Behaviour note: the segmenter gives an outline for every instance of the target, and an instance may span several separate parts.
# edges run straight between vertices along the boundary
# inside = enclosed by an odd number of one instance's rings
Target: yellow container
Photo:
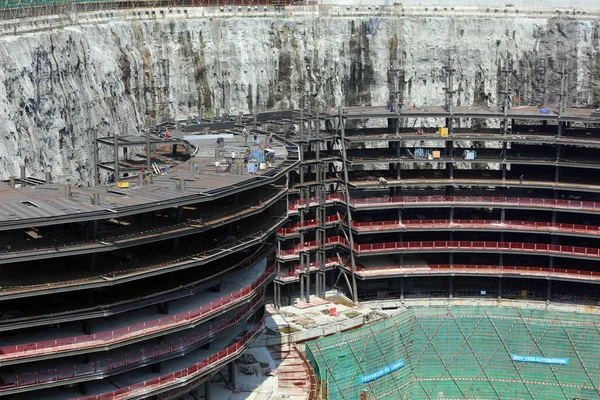
[[[521,290],[521,298],[527,298],[528,296],[528,290]]]
[[[448,128],[446,127],[442,127],[444,128],[439,128],[439,133],[440,137],[448,137]]]
[[[130,182],[126,181],[121,181],[117,182],[117,187],[122,188],[129,188],[130,186]]]

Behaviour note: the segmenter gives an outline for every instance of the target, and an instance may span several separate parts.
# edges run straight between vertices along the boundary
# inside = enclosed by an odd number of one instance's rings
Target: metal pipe
[[[113,137],[114,143],[114,174],[116,182],[120,181],[119,180],[119,161],[118,140],[118,134],[115,133]]]
[[[147,158],[146,163],[146,167],[148,172],[151,172],[151,142],[150,133],[149,129],[146,133],[146,156]]]

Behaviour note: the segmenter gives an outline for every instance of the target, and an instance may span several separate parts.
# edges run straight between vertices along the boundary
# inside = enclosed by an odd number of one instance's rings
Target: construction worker
[[[236,152],[234,151],[231,152],[231,157],[232,163],[235,163],[236,156]]]
[[[214,164],[216,169],[216,173],[220,173],[220,163],[217,159]]]
[[[522,184],[524,179],[524,174],[521,174],[519,178],[520,182],[520,184]]]

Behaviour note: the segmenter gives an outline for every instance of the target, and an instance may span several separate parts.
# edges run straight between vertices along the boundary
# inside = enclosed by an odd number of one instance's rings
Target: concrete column
[[[84,334],[89,335],[92,333],[91,330],[91,326],[89,321],[85,320],[83,321],[82,322],[82,330]]]
[[[211,400],[211,394],[210,385],[210,381],[206,381],[204,384],[204,399],[207,400]]]
[[[232,387],[235,388],[236,384],[236,379],[237,367],[235,363],[236,362],[230,362],[229,365],[229,382]]]
[[[15,189],[16,186],[15,181],[15,176],[10,176],[10,187],[13,189]]]
[[[303,275],[299,275],[300,291],[300,298],[301,300],[305,300],[304,291],[304,277]]]
[[[404,300],[404,278],[400,277],[399,280],[399,285],[400,299],[403,300]]]
[[[157,304],[158,311],[162,314],[166,315],[169,311],[169,303],[170,302],[166,301]]]
[[[88,394],[88,386],[86,382],[82,382],[78,384],[78,386],[80,393],[84,395]]]
[[[452,299],[453,297],[453,278],[451,275],[449,278],[449,299]]]
[[[51,175],[50,171],[46,170],[45,173],[45,182],[46,184],[50,184],[51,182]]]
[[[22,180],[26,179],[26,172],[25,165],[21,164],[23,165],[20,165],[20,177]]]
[[[502,278],[499,278],[498,281],[498,299],[501,299],[502,297]]]
[[[548,280],[547,293],[547,297],[546,301],[551,301],[551,297],[552,281],[550,280]]]

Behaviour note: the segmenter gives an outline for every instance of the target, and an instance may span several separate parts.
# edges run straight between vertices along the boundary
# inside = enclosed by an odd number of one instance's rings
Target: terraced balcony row
[[[514,232],[531,232],[600,238],[600,226],[545,222],[502,220],[439,220],[435,220],[417,220],[362,222],[352,222],[352,229],[358,234],[372,234],[402,231],[463,230],[507,231]],[[301,224],[296,224],[283,228],[278,229],[278,235],[285,237],[293,237],[302,229],[313,228],[318,226],[316,219],[311,219]],[[327,216],[326,224],[330,225],[341,222],[339,215]]]
[[[354,244],[353,251],[359,255],[401,254],[429,252],[475,252],[493,252],[539,255],[596,260],[600,260],[600,249],[575,246],[529,243],[507,242],[461,241],[416,241],[412,242],[392,242],[368,244]],[[317,241],[310,241],[298,245],[293,249],[279,251],[278,258],[284,261],[298,259],[300,252],[314,250],[319,247]],[[341,246],[347,249],[351,248],[348,242],[343,236],[326,237],[326,247],[331,248],[335,246]]]
[[[252,203],[225,213],[216,213],[202,220],[194,220],[153,229],[114,236],[100,237],[94,240],[82,241],[57,245],[53,245],[31,248],[4,250],[0,251],[0,264],[12,263],[35,260],[105,252],[176,238],[202,233],[214,228],[219,227],[262,212],[286,195],[287,190],[283,189],[271,196],[260,199]]]
[[[471,264],[437,264],[433,265],[380,265],[366,268],[356,265],[356,276],[363,280],[393,277],[406,277],[413,276],[417,277],[430,276],[481,276],[504,277],[522,277],[545,280],[549,279],[567,281],[593,283],[600,283],[600,272],[570,269],[518,266],[480,265]],[[296,265],[291,272],[282,272],[277,280],[285,283],[298,281],[300,275],[306,273],[306,267]],[[336,268],[343,268],[347,271],[351,272],[346,259],[334,257],[326,260],[325,270]],[[310,272],[315,272],[321,269],[317,262],[312,262],[309,267]]]
[[[186,269],[206,264],[237,252],[262,243],[288,221],[285,216],[272,220],[268,220],[263,226],[259,226],[257,230],[229,244],[209,250],[169,260],[170,261],[135,268],[123,269],[79,279],[43,283],[37,284],[4,286],[0,288],[0,298],[17,298],[46,293],[54,293],[112,286],[122,283],[129,282],[144,278]]]
[[[104,298],[97,294],[93,296],[98,305],[92,306],[86,306],[73,300],[70,310],[62,303],[59,308],[50,308],[46,306],[47,300],[42,299],[38,302],[29,305],[30,309],[20,311],[18,314],[6,313],[0,313],[0,331],[13,330],[22,327],[30,327],[107,317],[158,304],[193,296],[220,283],[229,274],[257,263],[264,255],[268,245],[259,246],[251,255],[230,266],[213,266],[209,268],[203,269],[202,273],[193,270],[188,274],[187,279],[174,281],[165,291],[156,285],[143,292],[122,291]],[[195,276],[201,276],[201,278],[194,280]]]
[[[411,165],[415,163],[448,163],[457,164],[461,163],[478,164],[486,164],[490,163],[501,164],[542,165],[563,167],[590,168],[596,169],[600,168],[600,162],[595,160],[586,159],[564,158],[557,158],[523,157],[516,156],[502,157],[484,156],[480,155],[475,159],[467,159],[457,156],[443,156],[433,159],[417,159],[409,157],[371,157],[367,156],[361,157],[351,158],[347,161],[349,165],[380,164],[390,164]]]
[[[132,385],[109,392],[96,395],[79,397],[72,400],[117,400],[150,398],[152,396],[162,392],[160,399],[169,399],[181,393],[181,387],[187,385],[191,388],[198,384],[229,362],[240,356],[243,352],[260,334],[264,327],[264,319],[257,323],[239,340],[209,357],[202,360],[184,369],[180,370]]]
[[[372,210],[396,208],[426,208],[449,207],[461,207],[470,208],[475,207],[529,209],[585,213],[600,213],[600,202],[596,202],[572,200],[561,200],[537,198],[502,197],[482,196],[400,196],[396,197],[375,197],[350,199],[349,206],[355,210]],[[299,208],[307,207],[314,207],[318,205],[318,199],[313,196],[306,205],[306,200],[300,200],[289,204],[288,214],[293,215],[297,213]],[[343,194],[328,194],[326,200],[327,204],[346,204]]]
[[[263,303],[264,293],[260,292],[241,310],[231,318],[218,321],[200,330],[172,340],[119,355],[92,362],[26,373],[10,376],[1,376],[0,395],[22,392],[36,389],[76,383],[103,378],[183,355],[213,340],[222,333],[248,319]]]
[[[399,179],[387,176],[385,187],[397,187],[404,188],[413,187],[417,188],[448,187],[446,186],[458,187],[462,186],[469,187],[490,187],[513,188],[534,189],[565,190],[583,192],[600,192],[600,184],[563,182],[536,180],[530,177],[522,182],[518,179],[496,179],[484,177],[470,178],[419,178]],[[353,189],[381,189],[382,187],[377,178],[370,178],[365,180],[350,180],[347,185]]]
[[[559,145],[582,146],[596,148],[600,148],[600,138],[592,136],[579,136],[565,135],[561,136],[554,134],[525,132],[521,133],[511,133],[504,135],[502,131],[498,130],[494,133],[490,132],[480,132],[468,131],[461,133],[457,132],[451,133],[446,137],[440,137],[439,133],[429,133],[417,134],[413,129],[412,132],[402,133],[398,135],[392,134],[360,134],[362,135],[350,134],[346,135],[346,140],[351,143],[378,142],[399,142],[413,140],[439,141],[443,143],[457,140],[476,141],[488,141],[514,143]]]
[[[0,365],[7,365],[76,354],[102,350],[121,346],[193,327],[241,304],[250,302],[274,276],[275,267],[271,266],[257,279],[252,284],[202,306],[188,311],[141,323],[114,330],[88,335],[64,338],[39,342],[0,347]]]

